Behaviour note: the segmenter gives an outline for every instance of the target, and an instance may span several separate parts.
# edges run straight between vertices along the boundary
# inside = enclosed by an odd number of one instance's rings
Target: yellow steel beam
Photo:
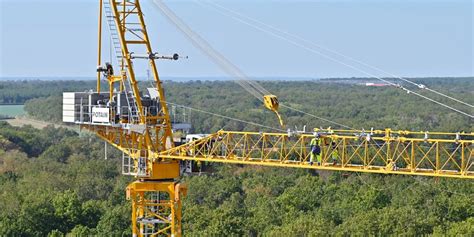
[[[363,133],[354,130],[352,133],[348,131],[320,131],[321,147],[321,165],[309,164],[310,150],[310,141],[314,136],[310,134],[290,135],[286,133],[261,133],[255,132],[221,131],[199,140],[163,151],[158,149],[153,149],[146,151],[150,164],[166,159],[188,160],[229,163],[328,170],[349,171],[373,173],[414,175],[461,178],[474,178],[474,136],[470,132],[458,137],[456,133],[440,133],[432,138],[425,139],[424,134],[403,136],[399,131],[381,130],[377,134]],[[98,126],[84,126],[132,157],[138,158],[140,153],[130,153],[130,150],[139,150],[139,134],[131,133],[118,128],[105,128]],[[160,143],[159,138],[153,138],[152,143]],[[149,170],[151,173],[160,171]]]
[[[121,5],[124,9],[128,6],[134,6],[134,3],[130,2],[117,2],[114,0],[109,0],[111,8],[113,13],[117,31],[120,40],[122,51],[122,57],[127,65],[128,77],[127,79],[130,81],[137,106],[138,112],[140,116],[141,124],[145,123],[144,118],[144,113],[141,100],[136,78],[133,67],[131,58],[129,56],[130,54],[127,42],[132,40],[127,39],[126,30],[126,19],[124,15],[119,13],[119,8]],[[122,10],[123,13],[126,10]]]
[[[161,110],[157,116],[146,116],[141,101],[130,50],[142,50],[149,54],[153,53],[149,40],[139,1],[115,0],[104,0],[110,3],[121,46],[122,56],[122,71],[120,76],[110,78],[110,93],[112,94],[113,84],[123,80],[129,80],[135,97],[140,117],[140,125],[144,125],[144,131],[101,125],[84,125],[80,127],[91,131],[131,157],[133,161],[133,169],[137,172],[140,161],[145,159],[147,176],[129,185],[127,189],[127,197],[132,200],[132,228],[134,236],[157,236],[162,235],[181,236],[181,195],[186,190],[175,181],[179,173],[179,160],[188,160],[286,167],[392,174],[421,175],[428,176],[464,178],[474,178],[474,160],[473,133],[460,133],[393,131],[389,129],[368,131],[358,130],[345,130],[315,129],[315,133],[319,135],[321,164],[309,164],[310,152],[310,141],[315,137],[310,134],[296,134],[220,131],[207,137],[175,148],[172,139],[171,124],[164,93],[154,59],[148,59],[160,98]],[[101,20],[99,19],[99,34],[98,38],[99,48],[98,63],[101,64]],[[131,25],[141,27],[137,32],[126,27]],[[157,193],[160,198],[160,192],[168,195],[165,199],[155,198]],[[99,74],[97,87],[100,92]],[[99,18],[103,16],[100,9]]]
[[[454,133],[438,133],[439,138],[426,138],[401,136],[401,133],[386,130],[377,134],[360,134],[355,130],[351,136],[349,132],[340,133],[333,131],[320,134],[321,144],[321,164],[309,164],[310,150],[310,141],[314,136],[310,134],[292,135],[281,133],[264,133],[220,131],[205,138],[158,153],[156,158],[188,160],[241,164],[315,169],[322,170],[346,171],[389,174],[397,174],[474,179],[474,154],[473,135],[469,134],[456,138]]]
[[[97,65],[98,67],[101,66],[101,60],[102,42],[102,25],[103,7],[103,0],[99,0],[99,7],[98,34],[98,61]],[[100,84],[100,78],[101,76],[99,70],[97,73],[97,92],[101,93],[99,92],[101,91]]]
[[[133,236],[181,236],[181,207],[182,209],[181,197],[186,194],[186,188],[177,182],[147,181],[136,181],[128,185],[126,192],[127,196],[127,199],[132,201],[132,228]]]

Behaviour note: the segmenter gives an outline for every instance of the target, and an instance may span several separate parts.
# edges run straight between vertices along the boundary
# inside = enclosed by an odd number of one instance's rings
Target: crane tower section
[[[168,56],[157,53],[151,47],[139,0],[99,0],[99,14],[97,80],[97,90],[86,92],[64,92],[63,97],[63,122],[79,124],[81,128],[93,132],[99,137],[123,152],[122,159],[122,174],[134,176],[137,180],[129,185],[126,190],[127,198],[132,201],[132,231],[134,236],[181,236],[181,198],[186,192],[186,188],[178,182],[181,174],[180,161],[202,161],[284,167],[290,167],[389,174],[397,174],[474,179],[474,133],[440,133],[382,130],[349,130],[315,129],[312,133],[302,132],[274,133],[232,131],[222,131],[179,145],[174,144],[169,110],[155,63],[156,59],[175,60],[179,59],[179,55],[175,54]],[[150,69],[154,87],[140,92],[134,67],[140,63],[147,64]],[[102,62],[102,43],[103,21],[108,26],[111,39],[111,47],[115,54],[114,62]],[[263,98],[265,107],[277,113],[281,124],[284,124],[278,113],[279,103],[277,97],[267,93]],[[101,86],[101,81],[105,81],[108,86],[105,91]]]
[[[98,57],[97,72],[97,90],[86,92],[64,92],[63,97],[63,121],[80,125],[82,129],[91,131],[123,152],[122,161],[122,170],[123,174],[134,176],[138,179],[127,187],[127,198],[132,201],[132,229],[134,236],[146,236],[169,235],[180,236],[181,226],[181,196],[186,190],[178,181],[180,174],[179,160],[165,160],[156,158],[158,153],[174,147],[170,116],[161,82],[158,73],[155,60],[159,59],[170,60],[179,60],[178,54],[162,55],[152,49],[139,0],[99,0]],[[138,80],[135,70],[138,64],[143,64],[149,68],[153,82],[153,87],[141,92],[138,86]],[[109,62],[102,62],[102,33],[107,26],[111,41],[111,49],[116,57]],[[100,88],[104,81],[109,88]]]

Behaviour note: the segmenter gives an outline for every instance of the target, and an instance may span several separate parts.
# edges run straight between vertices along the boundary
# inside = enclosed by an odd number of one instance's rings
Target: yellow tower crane
[[[381,130],[352,130],[316,129],[310,133],[299,132],[277,133],[269,133],[234,131],[220,131],[201,139],[177,146],[174,146],[170,117],[163,89],[154,60],[161,59],[178,60],[179,55],[165,56],[154,52],[151,47],[139,0],[99,0],[99,47],[96,92],[64,93],[63,121],[78,124],[84,129],[94,132],[98,136],[123,152],[122,163],[122,173],[136,177],[136,181],[128,185],[125,196],[132,202],[132,212],[131,216],[133,236],[181,236],[181,197],[186,194],[186,187],[178,182],[181,174],[180,160],[213,162],[325,170],[348,171],[387,174],[395,174],[474,179],[474,133],[445,133]],[[116,73],[111,63],[101,64],[101,40],[103,18],[107,21],[112,41],[111,47],[117,55],[119,69]],[[133,64],[139,60],[146,61],[151,69],[156,89],[150,90],[145,94],[139,90]],[[276,113],[282,125],[281,118],[278,113],[278,100],[276,96],[269,94],[263,97],[264,106]],[[312,140],[317,138],[320,151],[317,164],[310,163]],[[100,81],[103,76],[109,84],[108,92],[101,92]]]

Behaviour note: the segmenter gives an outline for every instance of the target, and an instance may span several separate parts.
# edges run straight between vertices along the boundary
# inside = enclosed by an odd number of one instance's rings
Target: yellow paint
[[[274,112],[277,116],[281,127],[284,127],[284,123],[282,118],[278,111],[279,107],[279,102],[277,96],[273,95],[264,95],[263,100],[264,98],[264,106],[268,109]]]
[[[390,129],[366,131],[360,130],[313,129],[321,138],[321,165],[309,165],[309,144],[314,134],[298,134],[290,137],[288,133],[270,133],[235,131],[220,131],[209,136],[177,147],[172,143],[168,144],[172,139],[171,123],[164,93],[154,59],[148,60],[159,95],[162,110],[159,116],[146,116],[143,110],[129,46],[133,45],[134,50],[140,46],[145,53],[153,53],[148,36],[139,1],[106,0],[111,7],[121,46],[122,63],[119,75],[109,75],[109,93],[113,93],[114,84],[119,82],[121,92],[124,88],[123,81],[130,80],[132,91],[137,101],[140,118],[139,124],[147,125],[144,133],[133,132],[119,127],[92,125],[84,125],[80,127],[93,132],[133,159],[133,171],[138,171],[138,159],[145,160],[147,177],[140,177],[126,188],[126,198],[132,201],[132,228],[134,236],[143,236],[143,231],[153,225],[143,222],[148,218],[162,221],[159,226],[154,226],[153,235],[181,236],[181,197],[186,194],[187,188],[178,182],[180,173],[179,160],[216,162],[237,164],[271,166],[275,167],[390,174],[413,175],[454,178],[474,179],[474,133],[460,133],[413,131],[394,131]],[[278,112],[279,106],[278,98],[274,95],[264,95],[264,106],[276,114],[282,127],[284,126],[282,118]],[[99,14],[98,64],[101,64],[101,54],[102,8]],[[139,23],[132,26],[140,28],[139,33],[131,34],[127,29],[127,23]],[[154,200],[152,195],[157,193],[167,193],[167,197],[158,201]],[[100,74],[98,74],[97,88],[100,92]]]

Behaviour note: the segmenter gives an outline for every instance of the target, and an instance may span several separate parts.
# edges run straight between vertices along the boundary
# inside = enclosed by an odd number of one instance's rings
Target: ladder
[[[111,47],[112,47],[118,63],[118,65],[123,65],[123,69],[126,70],[128,66],[123,60],[124,55],[123,54],[120,42],[119,35],[115,21],[115,17],[109,1],[105,0],[103,2],[103,7],[106,18],[107,24],[109,28],[112,43]],[[126,77],[122,77],[122,83],[124,88],[127,104],[128,123],[136,123],[140,121],[138,108],[135,95],[134,95],[130,81]],[[115,0],[112,1],[116,4]],[[122,113],[123,111],[119,111]]]
[[[127,175],[134,176],[142,178],[145,177],[149,177],[149,174],[147,170],[147,163],[146,154],[145,156],[141,156],[137,158],[132,158],[130,154],[130,153],[122,152],[122,173],[123,175]],[[131,152],[136,150],[128,148],[128,151]]]

